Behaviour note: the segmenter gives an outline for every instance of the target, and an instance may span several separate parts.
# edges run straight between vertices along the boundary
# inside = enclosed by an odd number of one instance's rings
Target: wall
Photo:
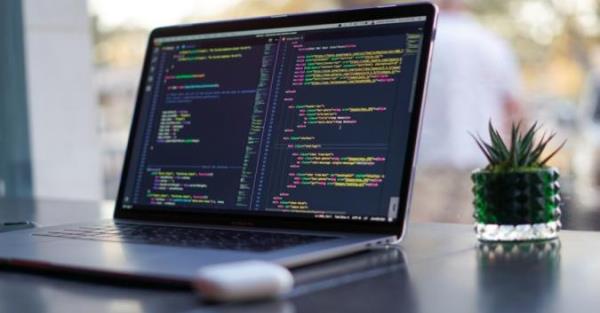
[[[27,107],[24,56],[23,27],[20,0],[2,0],[0,4],[0,197],[31,197],[32,188]]]
[[[35,196],[46,198],[93,200],[101,199],[102,191],[97,109],[92,84],[92,50],[91,35],[86,1],[78,0],[23,0],[23,9],[25,36],[25,60],[26,68],[33,177],[33,190]]]

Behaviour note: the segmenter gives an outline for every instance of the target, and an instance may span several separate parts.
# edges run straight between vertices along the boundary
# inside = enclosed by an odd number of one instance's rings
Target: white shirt
[[[463,169],[473,168],[484,165],[486,161],[468,132],[479,134],[487,140],[487,124],[490,118],[496,127],[504,125],[506,113],[503,107],[509,97],[516,98],[519,81],[518,67],[509,46],[500,38],[484,28],[469,15],[460,13],[446,13],[440,15],[433,55],[419,155],[419,166],[450,166]]]

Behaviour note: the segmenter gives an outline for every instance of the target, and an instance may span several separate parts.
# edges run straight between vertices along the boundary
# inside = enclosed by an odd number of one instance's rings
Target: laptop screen
[[[141,95],[121,195],[121,209],[134,210],[138,208],[190,212],[232,213],[362,221],[393,222],[398,218],[403,171],[409,145],[408,137],[414,101],[426,16],[350,21],[349,22],[162,37],[154,37],[150,45],[150,59],[143,78]]]

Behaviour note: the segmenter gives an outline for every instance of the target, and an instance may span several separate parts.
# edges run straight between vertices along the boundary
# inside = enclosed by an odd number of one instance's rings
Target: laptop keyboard
[[[223,229],[212,229],[174,226],[163,226],[125,223],[120,223],[106,225],[75,226],[75,227],[37,233],[33,235],[42,236],[107,241],[187,247],[221,249],[259,252],[263,252],[334,239],[336,237],[297,234],[231,230]]]

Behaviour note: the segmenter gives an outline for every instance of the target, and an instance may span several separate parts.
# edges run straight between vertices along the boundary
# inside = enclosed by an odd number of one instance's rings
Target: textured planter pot
[[[557,237],[561,226],[560,221],[560,186],[558,182],[559,175],[557,170],[553,168],[544,168],[542,169],[517,171],[513,172],[495,173],[480,169],[473,172],[471,178],[473,182],[475,230],[478,239],[484,241],[522,241],[552,239]]]

